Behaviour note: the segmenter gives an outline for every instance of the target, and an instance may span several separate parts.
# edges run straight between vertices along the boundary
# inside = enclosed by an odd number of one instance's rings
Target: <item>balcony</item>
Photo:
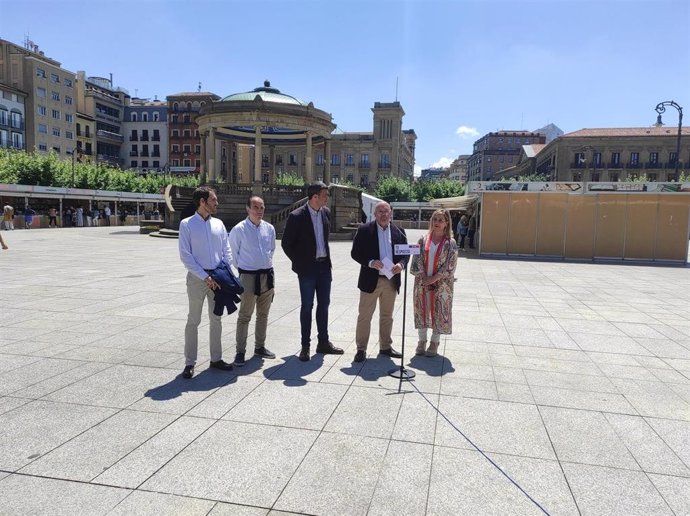
[[[370,163],[366,162],[362,162],[359,164],[359,168],[362,169],[370,169]]]
[[[150,139],[153,141],[160,141],[160,136],[158,135],[152,135],[154,136]]]
[[[10,122],[9,126],[14,129],[24,130],[25,129],[25,125],[23,120],[18,121],[14,120],[10,120]]]
[[[138,141],[138,136],[136,135],[132,135],[129,137],[129,141]]]
[[[622,169],[624,168],[621,162],[609,162],[607,166],[607,168],[612,169]]]
[[[140,155],[142,157],[149,157],[149,152],[147,151],[142,151]]]
[[[120,134],[104,130],[97,130],[97,137],[114,141],[121,143],[124,141],[124,137]]]
[[[133,157],[138,156],[138,152],[139,151],[133,150],[129,152],[129,156]]]
[[[381,162],[378,164],[378,168],[381,169],[391,169],[391,164],[387,162]]]
[[[141,137],[141,141],[149,141],[149,136],[147,135],[142,135]]]
[[[151,153],[151,157],[160,157],[160,152],[155,152],[155,151]]]
[[[642,167],[641,163],[637,162],[629,162],[626,164],[626,168],[629,169],[637,169],[642,168]]]
[[[648,169],[658,169],[663,168],[663,164],[658,162],[650,163],[652,162],[648,163],[645,163],[645,168]]]

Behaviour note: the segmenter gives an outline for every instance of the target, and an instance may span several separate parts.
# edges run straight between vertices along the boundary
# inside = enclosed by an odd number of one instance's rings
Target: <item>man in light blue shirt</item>
[[[196,209],[195,215],[181,220],[179,228],[179,252],[181,260],[188,271],[186,281],[189,304],[189,310],[185,332],[185,367],[182,374],[183,378],[192,378],[197,357],[198,343],[198,327],[200,323],[204,299],[207,299],[208,306],[210,333],[210,367],[227,371],[232,370],[232,365],[222,361],[222,352],[221,335],[222,331],[221,318],[213,313],[214,303],[213,291],[220,287],[209,274],[223,262],[230,268],[233,261],[226,228],[222,221],[212,216],[217,212],[218,200],[215,191],[208,187],[199,187],[194,191],[193,198]]]
[[[233,365],[242,367],[245,363],[246,344],[249,324],[253,313],[256,308],[254,354],[262,358],[275,359],[275,354],[268,350],[265,346],[269,310],[274,296],[274,273],[272,263],[276,242],[276,235],[274,227],[263,219],[265,208],[263,199],[258,196],[251,196],[247,202],[246,210],[248,217],[234,226],[229,235],[230,246],[240,277],[240,282],[244,290],[241,299],[236,328],[236,355]]]

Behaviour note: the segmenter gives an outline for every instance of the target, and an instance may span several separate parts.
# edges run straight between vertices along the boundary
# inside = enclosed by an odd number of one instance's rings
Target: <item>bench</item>
[[[140,234],[147,234],[158,231],[164,227],[164,220],[139,220],[139,230]]]

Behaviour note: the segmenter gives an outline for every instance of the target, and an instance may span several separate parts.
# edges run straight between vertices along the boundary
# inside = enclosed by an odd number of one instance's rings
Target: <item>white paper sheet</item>
[[[394,275],[392,271],[394,264],[388,257],[385,257],[381,260],[383,264],[383,267],[380,272],[383,272],[385,276],[389,279],[391,279]]]

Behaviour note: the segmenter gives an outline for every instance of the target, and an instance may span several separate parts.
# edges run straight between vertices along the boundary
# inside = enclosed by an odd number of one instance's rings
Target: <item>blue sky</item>
[[[373,103],[395,101],[397,78],[399,99],[406,113],[403,126],[417,132],[417,165],[422,168],[448,162],[460,154],[471,152],[473,140],[491,130],[536,129],[552,122],[568,133],[585,127],[637,127],[653,124],[657,102],[673,99],[685,108],[686,122],[690,117],[690,1],[642,0],[444,1],[432,0],[206,1],[0,0],[0,38],[21,44],[27,35],[48,55],[72,71],[85,70],[88,76],[114,76],[114,84],[149,99],[198,88],[223,96],[256,88],[267,78],[277,88],[330,113],[341,131],[371,131]],[[677,125],[677,112],[668,112],[665,123]]]

